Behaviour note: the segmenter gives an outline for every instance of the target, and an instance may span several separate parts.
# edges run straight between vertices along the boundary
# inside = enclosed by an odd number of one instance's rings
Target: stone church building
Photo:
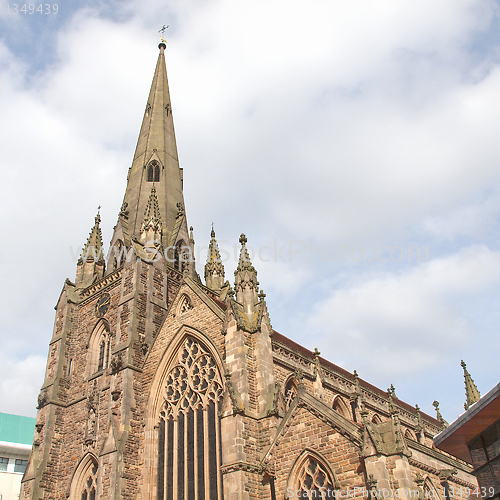
[[[227,280],[213,229],[203,282],[195,271],[193,231],[188,228],[183,196],[183,173],[179,165],[164,55],[165,45],[162,41],[133,161],[128,171],[126,192],[105,262],[99,213],[79,259],[74,282],[67,278],[57,303],[44,383],[40,390],[33,448],[22,482],[21,499],[119,500],[281,500],[287,498],[384,498],[467,499],[476,482],[469,464],[434,448],[432,438],[446,426],[437,406],[437,419],[398,399],[392,388],[384,392],[363,380],[273,330],[265,300],[247,250],[245,235],[240,236],[241,251],[233,285]]]

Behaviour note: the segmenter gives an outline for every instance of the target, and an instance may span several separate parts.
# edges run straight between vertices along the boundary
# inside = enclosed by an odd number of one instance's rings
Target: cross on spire
[[[166,41],[164,37],[165,32],[169,27],[169,25],[163,25],[163,27],[157,32],[160,33],[161,42],[166,44]]]

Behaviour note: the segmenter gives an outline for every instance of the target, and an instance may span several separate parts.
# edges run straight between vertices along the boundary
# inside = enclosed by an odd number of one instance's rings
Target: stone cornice
[[[93,298],[94,294],[103,290],[112,288],[114,285],[118,284],[120,279],[121,279],[123,268],[119,268],[92,285],[81,291],[80,294],[82,298],[80,305],[85,305],[90,302]]]
[[[453,467],[461,470],[469,474],[473,474],[473,469],[467,464],[463,462],[442,453],[432,448],[423,445],[415,441],[405,438],[405,441],[408,447],[413,449],[423,454],[430,456],[435,459],[445,463]]]

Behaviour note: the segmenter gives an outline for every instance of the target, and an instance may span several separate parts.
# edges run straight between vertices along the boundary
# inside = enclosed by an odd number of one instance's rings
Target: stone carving
[[[117,353],[112,359],[110,364],[111,370],[113,374],[118,372],[122,367],[123,366],[123,362],[122,357],[120,353]]]
[[[48,399],[46,391],[41,391],[38,396],[37,403],[38,403],[36,408],[38,409],[42,409],[48,403]]]
[[[121,207],[119,214],[119,216],[124,217],[122,218],[128,219],[129,212],[128,209],[128,203],[126,202],[124,202]]]

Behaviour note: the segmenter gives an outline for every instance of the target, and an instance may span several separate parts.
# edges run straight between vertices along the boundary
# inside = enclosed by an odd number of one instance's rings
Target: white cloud
[[[25,359],[15,360],[5,352],[0,353],[0,363],[2,367],[2,378],[0,382],[0,401],[2,402],[1,411],[5,413],[11,413],[35,417],[36,413],[37,396],[44,379],[46,361],[45,357],[38,355],[29,356]]]
[[[255,262],[276,329],[295,338],[306,328],[312,302],[335,310],[333,323],[325,309],[317,308],[313,324],[330,332],[330,324],[349,335],[330,348],[332,361],[348,361],[353,341],[364,355],[376,335],[388,340],[381,355],[392,360],[391,373],[418,373],[437,364],[438,355],[428,353],[454,335],[460,341],[474,330],[486,289],[497,281],[497,253],[480,246],[486,234],[499,233],[498,205],[493,199],[477,203],[477,193],[500,193],[498,129],[500,116],[500,70],[494,51],[471,55],[469,47],[493,19],[498,1],[449,0],[406,3],[396,0],[325,1],[270,0],[251,2],[221,0],[163,1],[121,2],[117,21],[95,9],[79,9],[58,32],[51,64],[16,56],[0,43],[2,174],[0,206],[3,215],[0,230],[6,244],[1,247],[3,338],[10,338],[14,327],[18,336],[8,349],[38,356],[49,340],[55,303],[65,276],[74,277],[75,265],[69,249],[84,244],[98,204],[102,206],[104,240],[108,242],[122,198],[156,58],[157,24],[169,24],[167,62],[181,164],[184,168],[187,213],[198,244],[207,244],[212,221],[220,238],[235,243],[243,230],[254,248],[299,239],[327,248],[334,242],[360,245],[366,249],[418,235],[413,244],[435,247],[445,238],[451,243],[453,256],[412,268],[377,267],[387,273],[353,282],[360,269],[339,261],[335,265],[304,259],[292,262]],[[413,367],[395,364],[394,354],[412,352]],[[462,251],[458,236],[472,237],[479,245]],[[481,327],[491,334],[496,327],[493,316]],[[325,300],[333,281],[343,288]],[[421,341],[406,342],[417,331]],[[235,265],[226,265],[229,280]]]
[[[473,246],[446,258],[436,259],[400,273],[386,273],[374,276],[361,276],[343,288],[332,292],[330,296],[319,302],[310,320],[310,326],[318,340],[329,346],[326,350],[331,357],[340,357],[348,367],[363,367],[369,374],[398,375],[416,375],[424,370],[436,369],[443,360],[454,356],[475,337],[481,334],[476,329],[479,322],[463,304],[470,301],[481,292],[497,288],[500,283],[500,252],[494,252],[482,246]]]

